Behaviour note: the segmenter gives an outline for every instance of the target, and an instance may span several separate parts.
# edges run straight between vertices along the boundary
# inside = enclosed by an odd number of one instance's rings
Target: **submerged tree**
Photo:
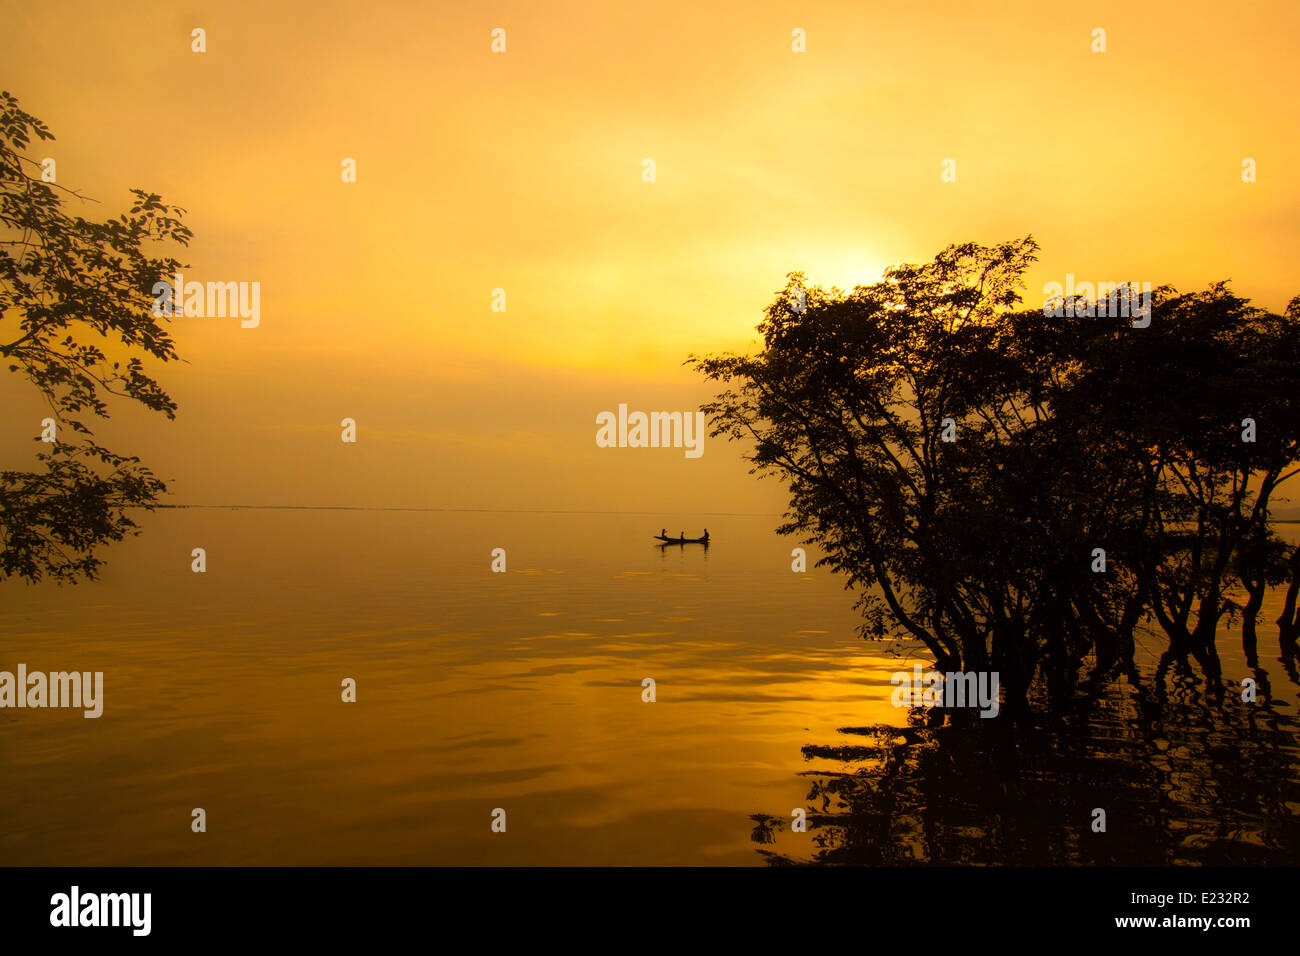
[[[798,272],[766,311],[759,354],[691,357],[695,368],[727,388],[706,408],[715,434],[750,443],[753,471],[782,477],[790,493],[789,521],[779,529],[823,548],[826,563],[858,591],[869,637],[900,630],[925,644],[943,670],[997,670],[1014,709],[1039,677],[1055,692],[1070,692],[1086,659],[1099,681],[1118,668],[1133,674],[1133,631],[1149,614],[1161,621],[1175,653],[1191,653],[1214,673],[1213,627],[1231,608],[1230,581],[1264,575],[1250,549],[1267,526],[1270,495],[1291,475],[1300,451],[1300,321],[1254,309],[1219,285],[1195,296],[1157,289],[1147,327],[1136,327],[1129,314],[1073,300],[1056,309],[1020,309],[1022,277],[1038,250],[1031,237],[990,248],[969,244],[947,248],[930,263],[890,268],[879,283],[847,292],[808,287]],[[1239,424],[1246,417],[1257,423],[1247,442]]]
[[[1244,605],[1247,632],[1252,631],[1265,584],[1278,583],[1269,527],[1270,503],[1277,488],[1297,473],[1300,437],[1300,323],[1292,312],[1279,316],[1251,306],[1220,283],[1201,293],[1167,296],[1154,310],[1149,336],[1135,337],[1126,347],[1121,369],[1112,368],[1112,386],[1146,389],[1146,412],[1133,415],[1126,427],[1142,438],[1159,464],[1168,508],[1157,508],[1151,541],[1162,562],[1154,578],[1153,613],[1171,640],[1172,653],[1193,653],[1211,675],[1218,673],[1214,642],[1220,620],[1235,604],[1227,597],[1235,576],[1256,596]]]
[[[184,210],[163,204],[159,196],[135,188],[130,212],[97,223],[64,210],[65,199],[84,197],[55,183],[40,162],[24,154],[33,139],[48,141],[54,137],[40,120],[22,110],[10,92],[0,92],[0,355],[9,371],[22,374],[43,396],[53,420],[52,438],[36,455],[36,470],[0,470],[0,578],[18,576],[33,582],[47,576],[59,582],[94,576],[102,562],[96,548],[136,531],[127,510],[152,505],[166,488],[137,458],[112,452],[98,443],[84,415],[109,418],[108,395],[129,399],[172,419],[176,405],[146,370],[144,357],[164,362],[177,358],[173,342],[153,312],[153,285],[170,277],[180,265],[173,257],[149,255],[151,245],[173,242],[186,246],[192,234],[181,221]]]

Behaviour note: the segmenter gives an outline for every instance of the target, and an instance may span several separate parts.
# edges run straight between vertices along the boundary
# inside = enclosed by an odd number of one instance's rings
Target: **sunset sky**
[[[595,415],[624,403],[643,410],[694,410],[710,392],[682,362],[689,353],[750,348],[761,310],[794,269],[825,286],[871,282],[896,261],[924,261],[952,241],[996,242],[1032,233],[1044,248],[1025,297],[1036,306],[1047,280],[1164,281],[1190,288],[1230,277],[1237,292],[1278,311],[1300,290],[1300,146],[1294,54],[1300,11],[1295,3],[860,3],[266,3],[11,5],[0,38],[1,83],[58,136],[29,154],[57,158],[59,182],[99,199],[82,214],[102,218],[125,210],[136,185],[189,209],[188,279],[261,282],[261,326],[242,330],[237,319],[181,318],[172,325],[184,363],[160,375],[181,408],[176,422],[123,409],[103,434],[171,480],[173,503],[312,504],[684,512],[781,510],[779,488],[749,478],[736,450],[714,440],[697,461],[676,450],[597,449]],[[4,465],[21,466],[42,413],[31,387],[9,374],[0,386]],[[358,444],[339,441],[341,418],[357,419]],[[490,52],[492,28],[507,30],[507,53]],[[343,158],[357,159],[358,182],[340,182]],[[1258,183],[1240,181],[1244,157],[1257,160]],[[206,29],[207,53],[190,52],[193,28]],[[496,287],[507,290],[507,312],[489,311]],[[807,31],[807,53],[791,52],[793,29]],[[940,181],[943,159],[956,160],[957,182]],[[1106,30],[1106,53],[1091,52],[1093,28]],[[641,181],[644,157],[656,161],[657,182]]]

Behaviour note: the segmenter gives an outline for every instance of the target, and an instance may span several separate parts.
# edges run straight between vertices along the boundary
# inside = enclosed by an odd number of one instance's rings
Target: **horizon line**
[[[280,505],[216,504],[157,504],[153,505],[129,505],[125,507],[141,510],[158,510],[163,509],[184,510],[189,509],[204,510],[328,510],[451,513],[549,514],[626,516],[664,514],[659,511],[614,511],[602,510],[466,508],[339,505]],[[785,517],[782,513],[701,511],[686,513],[697,515],[751,517]],[[1292,518],[1272,518],[1270,524],[1300,524],[1300,517]]]
[[[612,511],[545,509],[444,508],[434,507],[365,506],[349,505],[256,505],[234,504],[159,504],[151,506],[133,505],[127,507],[146,510],[176,509],[243,510],[328,510],[410,512],[451,513],[550,514],[593,515],[648,515],[665,514],[659,511]],[[702,511],[687,513],[697,515],[763,517],[785,517],[777,513],[731,512]]]

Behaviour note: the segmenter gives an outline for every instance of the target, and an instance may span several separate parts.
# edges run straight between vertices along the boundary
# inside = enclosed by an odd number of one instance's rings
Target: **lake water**
[[[655,547],[659,516],[190,508],[142,515],[143,535],[113,548],[101,581],[71,587],[0,585],[0,669],[104,671],[104,716],[90,721],[75,710],[0,710],[0,864],[762,864],[766,862],[1277,862],[1297,852],[1296,678],[1276,663],[1275,595],[1261,617],[1261,660],[1271,690],[1263,707],[1210,699],[1191,680],[1174,676],[1161,696],[1119,690],[1094,713],[1008,734],[907,729],[908,715],[890,704],[890,675],[909,663],[898,646],[860,641],[852,596],[827,572],[791,573],[791,541],[775,536],[776,517],[678,516],[669,533],[711,531],[712,546]],[[1222,641],[1225,679],[1249,676],[1235,643]],[[1109,806],[1110,831],[1089,836],[1087,813]],[[810,807],[809,833],[790,832],[792,808]],[[192,548],[207,549],[207,573],[190,571]],[[506,549],[507,573],[491,573],[492,549]],[[191,832],[191,810],[205,808],[207,833]],[[357,703],[341,701],[343,679],[356,680]],[[493,809],[506,810],[506,833],[491,832]],[[656,680],[656,702],[642,702],[642,679]]]

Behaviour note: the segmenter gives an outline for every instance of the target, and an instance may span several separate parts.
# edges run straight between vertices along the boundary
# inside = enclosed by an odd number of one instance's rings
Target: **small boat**
[[[658,535],[653,537],[658,541],[664,544],[675,544],[698,543],[707,545],[711,539],[707,537],[692,538],[668,537],[662,535]]]

